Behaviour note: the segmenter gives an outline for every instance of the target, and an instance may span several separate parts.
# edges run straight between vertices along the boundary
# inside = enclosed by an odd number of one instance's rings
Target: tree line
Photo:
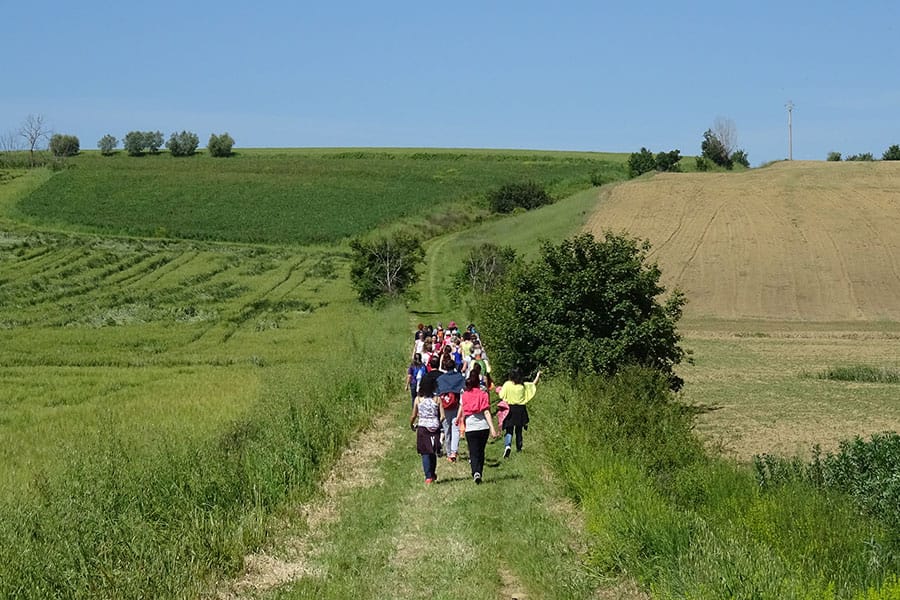
[[[29,152],[29,166],[35,166],[40,162],[37,153],[44,148],[44,143],[54,158],[63,158],[77,155],[80,151],[80,139],[75,135],[52,132],[44,116],[29,114],[18,129],[0,135],[0,152],[4,153]],[[196,133],[188,131],[173,132],[166,143],[161,131],[139,131],[135,130],[126,134],[121,142],[125,151],[132,156],[140,156],[146,154],[157,154],[163,146],[174,156],[190,156],[196,153],[199,146],[199,138]],[[234,139],[227,133],[211,134],[207,146],[208,153],[214,157],[226,157],[232,154]],[[120,142],[114,135],[106,134],[96,144],[101,153],[107,156],[114,153]]]
[[[826,161],[872,161],[876,160],[874,155],[870,152],[849,155],[843,159],[840,152],[833,151],[828,153]],[[900,145],[894,144],[884,151],[880,160],[887,161],[891,161],[900,160]]]

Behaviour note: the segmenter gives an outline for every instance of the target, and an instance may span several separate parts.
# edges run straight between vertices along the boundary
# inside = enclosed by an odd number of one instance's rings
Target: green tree
[[[227,132],[220,135],[212,134],[210,136],[207,148],[211,156],[216,157],[227,157],[231,155],[234,142],[233,138]]]
[[[870,151],[865,153],[855,154],[846,157],[845,161],[860,161],[865,162],[874,161],[874,156]]]
[[[80,143],[78,137],[73,135],[55,134],[50,139],[49,148],[52,154],[57,157],[67,157],[76,155],[80,150]]]
[[[633,178],[645,173],[655,170],[657,167],[656,159],[653,154],[649,149],[642,147],[640,151],[632,153],[629,157],[628,162],[628,167],[629,177]]]
[[[734,164],[742,165],[743,166],[749,168],[750,166],[749,158],[746,152],[742,149],[738,149],[732,153],[730,157]]]
[[[163,134],[159,131],[153,132],[144,132],[144,145],[151,154],[156,154],[163,145]]]
[[[882,160],[889,161],[896,160],[900,160],[900,145],[895,145],[890,146],[882,155]]]
[[[425,254],[420,241],[410,235],[400,232],[388,237],[384,237],[368,240],[358,238],[349,243],[352,251],[350,277],[352,285],[362,302],[369,304],[381,299],[390,299],[409,294],[410,289],[420,278],[417,268],[424,260]]]
[[[194,132],[183,131],[179,133],[172,133],[166,144],[166,147],[172,156],[176,156],[180,157],[193,155],[196,151],[199,145],[199,138]]]
[[[842,156],[840,152],[834,151],[832,151],[828,153],[826,161],[841,161]]]
[[[663,302],[658,299],[665,291],[659,282],[661,273],[656,265],[647,263],[648,243],[607,232],[599,242],[590,234],[583,234],[556,245],[544,243],[539,258],[529,263],[518,263],[498,288],[479,304],[479,324],[492,345],[492,358],[502,369],[517,365],[529,372],[539,368],[570,374],[587,373],[613,374],[625,366],[634,364],[656,368],[667,376],[674,390],[683,384],[672,369],[685,356],[676,327],[685,301],[683,294],[676,289]]]
[[[111,155],[117,146],[119,142],[115,137],[110,134],[106,134],[98,141],[97,145],[102,155]]]
[[[144,133],[139,131],[131,131],[126,134],[123,141],[123,146],[126,152],[131,156],[138,156],[142,155],[145,149]]]

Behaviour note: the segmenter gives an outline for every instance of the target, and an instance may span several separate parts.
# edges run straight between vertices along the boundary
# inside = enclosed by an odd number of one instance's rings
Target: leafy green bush
[[[704,172],[708,171],[710,166],[708,161],[702,156],[697,156],[699,157],[695,157],[695,167],[698,172]]]
[[[679,160],[681,160],[680,151],[676,149],[668,152],[661,152],[656,155],[655,159],[656,165],[656,169],[661,172],[680,172]]]
[[[165,146],[173,156],[181,157],[194,155],[199,145],[199,138],[194,132],[183,131],[179,133],[172,133]]]
[[[234,143],[233,139],[227,132],[220,135],[212,134],[210,136],[207,148],[212,157],[226,157],[231,156]]]
[[[517,264],[496,290],[481,302],[479,321],[495,349],[492,356],[499,367],[507,368],[518,365],[528,372],[540,367],[556,372],[612,374],[630,363],[657,368],[668,377],[673,388],[680,387],[681,382],[672,369],[685,356],[676,327],[685,300],[681,292],[675,291],[662,303],[656,298],[665,291],[659,282],[661,273],[657,265],[645,262],[650,244],[607,232],[599,242],[590,234],[583,234],[556,245],[544,243],[538,258],[534,262]]]
[[[98,141],[97,145],[100,150],[101,154],[107,156],[112,154],[118,144],[118,140],[110,134],[106,134]]]
[[[750,166],[749,158],[746,152],[742,149],[738,149],[732,153],[731,158],[734,164],[742,165],[743,166],[749,168]]]
[[[487,198],[490,209],[496,213],[510,213],[516,208],[521,208],[529,210],[552,203],[552,199],[546,189],[538,183],[531,181],[519,183],[508,183],[488,193]]]
[[[724,143],[714,134],[712,130],[707,130],[703,135],[704,138],[701,144],[701,156],[715,164],[730,169],[733,167],[733,162]]]
[[[845,161],[859,161],[863,162],[874,161],[874,155],[870,152],[865,153],[856,154],[846,157]]]
[[[636,177],[642,174],[653,171],[657,168],[656,159],[653,154],[649,149],[642,147],[640,151],[631,154],[628,160],[628,167],[629,177]]]
[[[841,153],[836,151],[832,151],[828,153],[826,161],[841,161],[842,157]]]
[[[78,137],[73,135],[55,134],[51,138],[49,144],[49,148],[54,157],[66,157],[73,156],[79,153],[80,149],[80,143]]]
[[[900,160],[900,145],[894,144],[889,147],[882,155],[882,160],[888,161],[891,160]]]
[[[603,173],[599,171],[591,172],[590,179],[591,185],[597,187],[601,186],[609,180],[605,177]]]

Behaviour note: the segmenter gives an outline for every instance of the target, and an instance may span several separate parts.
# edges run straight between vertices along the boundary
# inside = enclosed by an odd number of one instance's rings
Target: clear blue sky
[[[702,134],[718,115],[732,119],[753,165],[788,156],[786,101],[794,101],[794,159],[823,159],[828,151],[881,153],[900,139],[900,3],[894,1],[744,2],[522,2],[360,2],[96,1],[28,3],[0,0],[5,48],[0,87],[0,133],[17,129],[28,113],[42,113],[55,131],[79,136],[83,148],[93,148],[105,132],[121,139],[129,130],[196,131],[203,145],[211,132],[228,131],[242,147],[367,146],[470,147],[619,151],[680,149],[685,154],[698,154]]]

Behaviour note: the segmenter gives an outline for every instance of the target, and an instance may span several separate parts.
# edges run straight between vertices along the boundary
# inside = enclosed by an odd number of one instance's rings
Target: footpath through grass
[[[364,434],[337,465],[330,493],[306,507],[303,516],[285,529],[266,558],[252,557],[252,574],[232,585],[231,594],[283,600],[306,598],[427,598],[431,599],[560,598],[589,598],[601,590],[614,591],[617,598],[642,597],[638,593],[599,578],[584,566],[584,534],[579,512],[563,497],[560,486],[546,466],[541,435],[530,435],[535,429],[551,426],[552,421],[539,421],[526,436],[525,451],[503,460],[501,440],[488,444],[484,483],[476,486],[470,476],[465,443],[461,443],[461,459],[453,465],[440,458],[437,483],[425,486],[414,435],[408,428],[408,399],[404,394],[377,423],[379,427]]]

